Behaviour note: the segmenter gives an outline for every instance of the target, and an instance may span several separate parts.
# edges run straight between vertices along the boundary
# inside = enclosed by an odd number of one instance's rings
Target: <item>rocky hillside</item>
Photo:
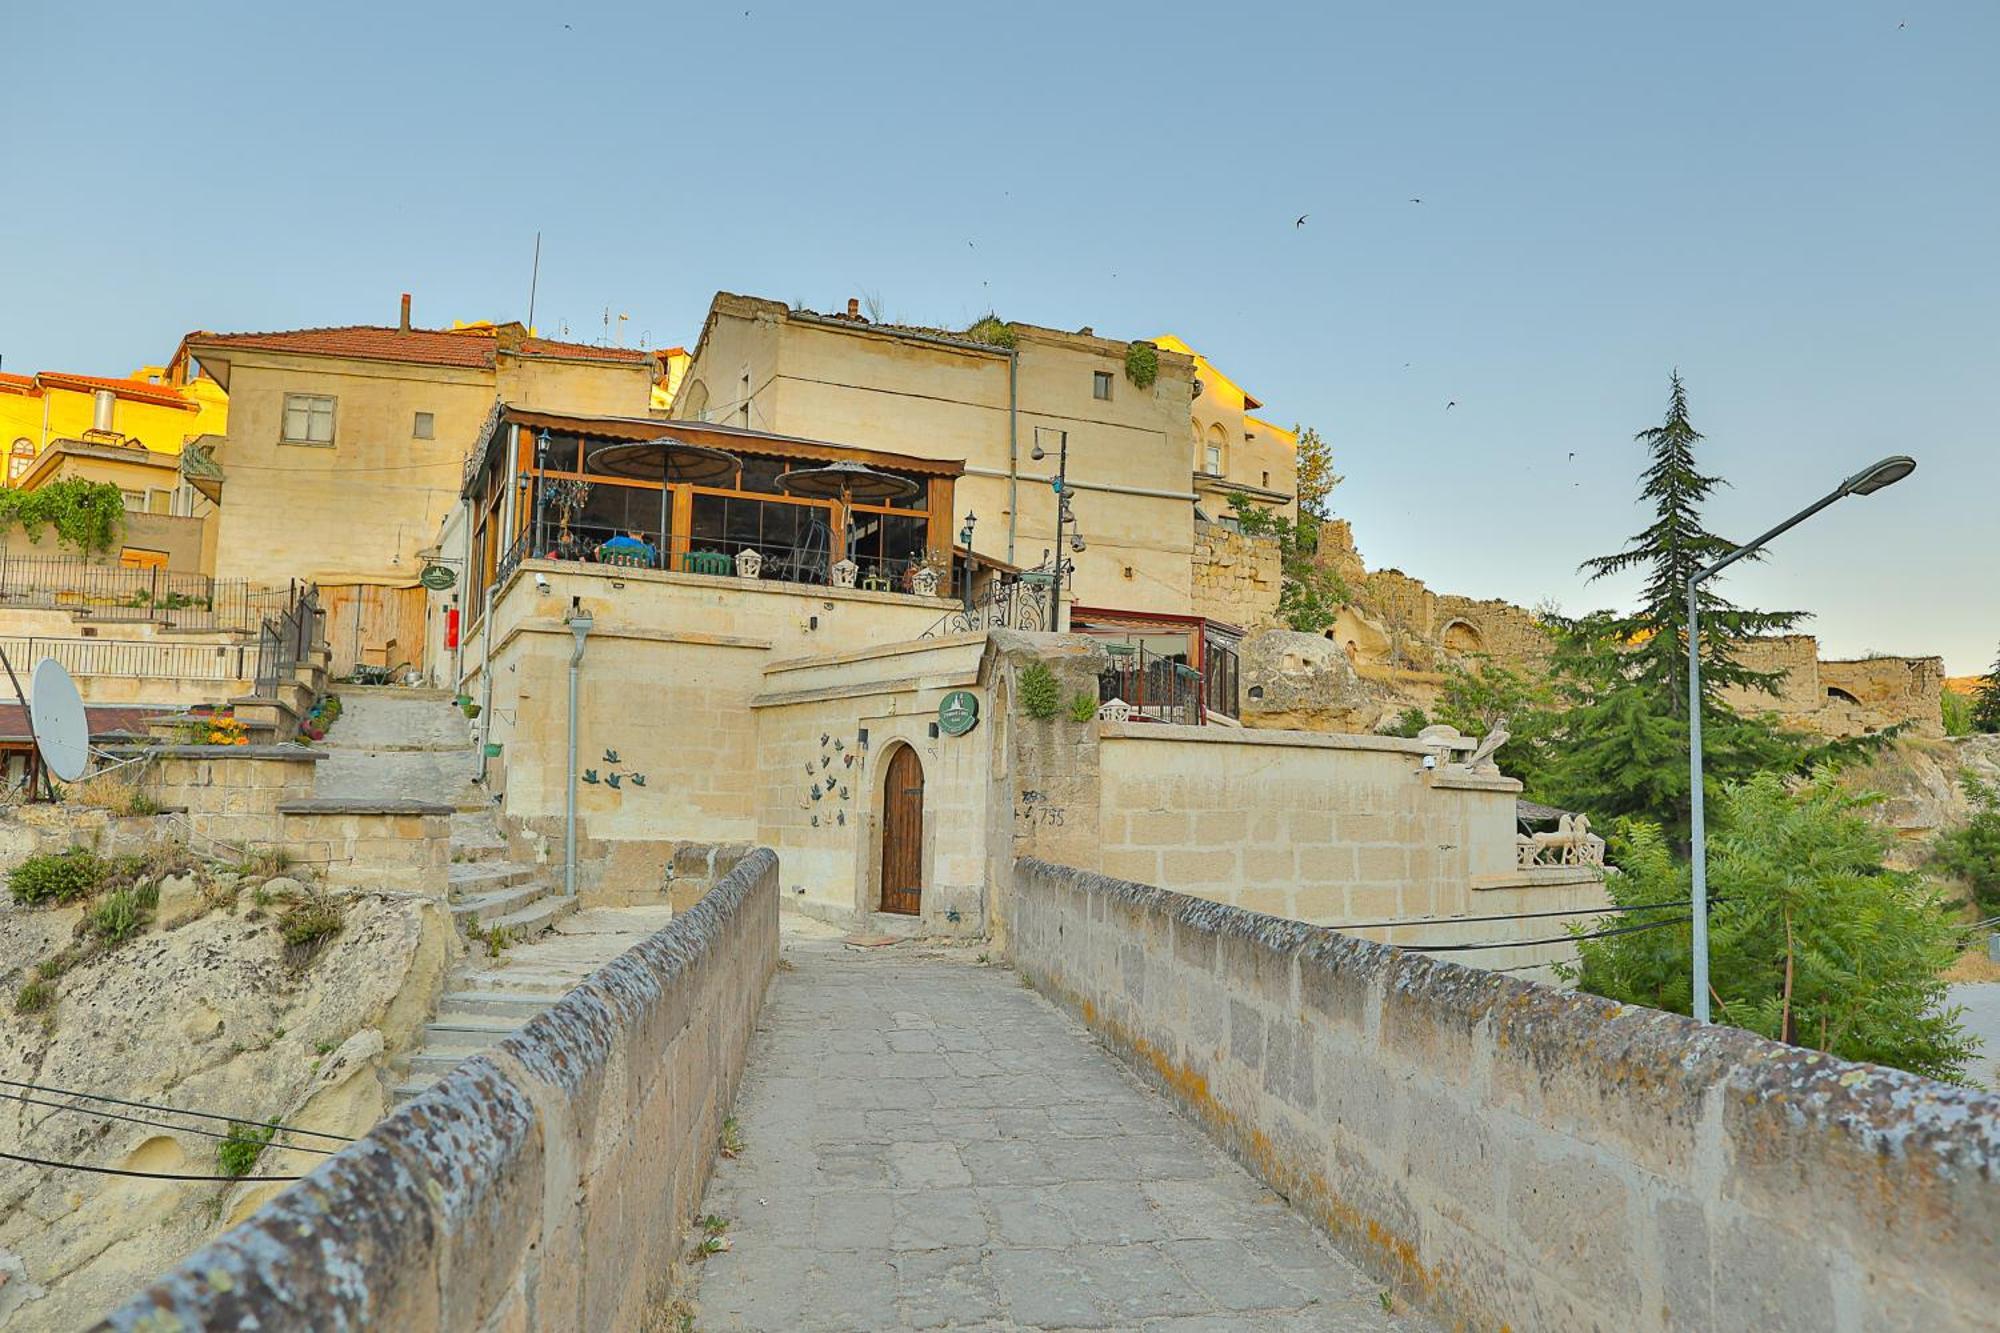
[[[1904,863],[1914,866],[1928,855],[1929,846],[1938,833],[1963,822],[1973,810],[1960,782],[1960,773],[1968,773],[1990,784],[2000,784],[2000,735],[1982,735],[1945,739],[1901,739],[1867,763],[1853,765],[1842,778],[1851,789],[1878,792],[1884,799],[1874,812],[1877,819],[1893,830],[1905,847]]]
[[[386,1056],[407,1045],[435,1002],[455,939],[443,904],[411,896],[358,893],[329,898],[271,868],[195,866],[175,848],[115,861],[93,891],[68,903],[0,904],[0,1152],[153,1175],[246,1177],[192,1182],[81,1172],[0,1160],[0,1330],[81,1327],[285,1186],[246,1178],[302,1174],[323,1158],[287,1144],[336,1145],[280,1132],[262,1152],[195,1132],[238,1134],[226,1120],[206,1120],[25,1089],[32,1084],[354,1136],[368,1128],[389,1104]],[[61,1106],[89,1105],[133,1120],[25,1103],[21,1096]],[[19,860],[24,839],[0,832]]]

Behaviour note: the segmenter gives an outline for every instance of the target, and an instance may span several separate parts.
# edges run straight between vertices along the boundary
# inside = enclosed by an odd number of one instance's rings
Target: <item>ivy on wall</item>
[[[1134,341],[1128,345],[1125,366],[1127,377],[1140,389],[1151,388],[1157,377],[1159,361],[1157,347],[1150,342]]]
[[[1032,719],[1045,720],[1055,717],[1061,706],[1061,691],[1057,678],[1046,664],[1038,661],[1028,664],[1019,677],[1018,694],[1023,711]]]
[[[10,525],[19,525],[33,541],[39,542],[43,528],[52,526],[61,542],[86,555],[106,553],[120,540],[124,522],[124,505],[121,490],[114,484],[65,477],[33,491],[0,489],[0,529]]]

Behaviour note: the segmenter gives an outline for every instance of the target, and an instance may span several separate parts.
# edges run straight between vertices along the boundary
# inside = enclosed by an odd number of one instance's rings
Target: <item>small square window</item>
[[[1106,401],[1110,400],[1112,396],[1112,385],[1113,377],[1110,372],[1096,370],[1093,374],[1093,395],[1095,399]]]
[[[328,395],[304,394],[285,394],[281,443],[330,446],[334,438],[335,397]]]
[[[434,438],[434,414],[430,412],[419,411],[414,413],[413,438],[427,440]]]

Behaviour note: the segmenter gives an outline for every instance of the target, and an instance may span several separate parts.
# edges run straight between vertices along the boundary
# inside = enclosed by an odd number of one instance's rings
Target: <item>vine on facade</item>
[[[65,477],[32,491],[0,489],[0,528],[17,524],[32,540],[39,543],[44,527],[53,527],[60,541],[85,555],[106,553],[118,543],[122,533],[125,513],[122,493],[115,484]]]

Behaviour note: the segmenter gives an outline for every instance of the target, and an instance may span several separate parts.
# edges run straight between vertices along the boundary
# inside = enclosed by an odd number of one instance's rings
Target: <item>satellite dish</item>
[[[51,774],[65,782],[72,782],[83,776],[88,764],[89,730],[84,704],[74,681],[62,665],[52,658],[43,658],[32,671],[30,695],[30,719],[37,747]]]

